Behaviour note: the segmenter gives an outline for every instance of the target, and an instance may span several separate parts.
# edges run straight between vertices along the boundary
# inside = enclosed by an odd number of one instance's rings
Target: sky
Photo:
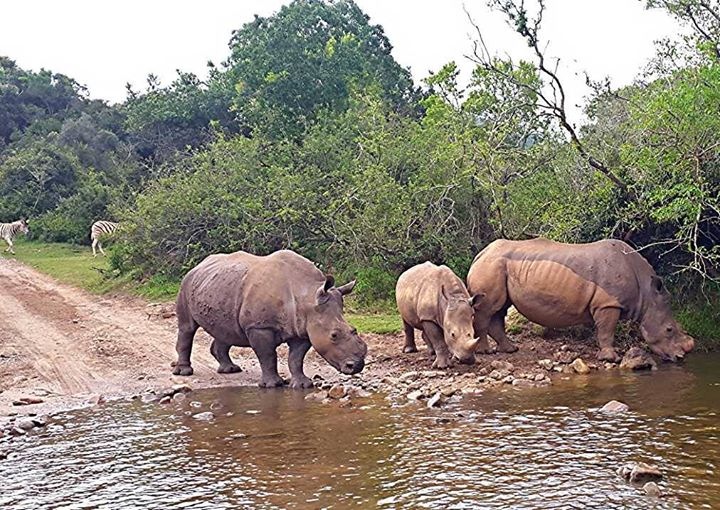
[[[167,85],[174,78],[177,68],[205,76],[208,59],[219,64],[229,56],[228,42],[233,31],[258,15],[267,16],[277,11],[288,0],[125,0],[121,1],[73,0],[25,0],[3,3],[0,13],[0,54],[12,58],[23,68],[37,70],[44,68],[68,75],[87,87],[91,98],[119,102],[126,98],[125,84],[130,82],[136,90],[143,88],[147,74],[154,73]],[[581,115],[573,105],[581,103],[588,91],[584,85],[584,71],[594,79],[609,77],[615,87],[630,83],[654,53],[654,41],[677,33],[679,29],[675,21],[661,11],[646,11],[641,0],[548,0],[542,34],[548,45],[548,54],[561,59],[560,71],[575,115]],[[472,51],[471,36],[473,29],[463,9],[463,4],[481,29],[491,51],[518,58],[528,55],[526,43],[506,25],[502,15],[489,11],[484,0],[355,0],[375,24],[381,24],[394,47],[393,56],[403,67],[409,67],[417,83],[449,61],[456,60],[466,80],[472,68],[471,62],[464,57]]]

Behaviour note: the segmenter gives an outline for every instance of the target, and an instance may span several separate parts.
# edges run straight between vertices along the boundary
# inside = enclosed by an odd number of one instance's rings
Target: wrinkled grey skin
[[[423,339],[427,344],[429,353],[436,356],[432,366],[436,368],[446,368],[452,366],[452,355],[462,362],[471,363],[475,361],[474,355],[477,343],[473,333],[473,318],[474,310],[482,301],[482,295],[470,296],[463,282],[447,267],[426,262],[408,269],[400,276],[396,285],[396,301],[404,325],[405,341],[403,352],[417,352],[414,336],[414,329],[421,329]]]
[[[490,244],[475,259],[466,278],[469,292],[487,292],[482,308],[475,315],[475,333],[480,339],[479,352],[486,352],[488,332],[498,343],[498,349],[508,352],[518,349],[505,337],[504,324],[506,310],[512,305],[531,321],[544,326],[555,328],[584,324],[596,325],[600,360],[617,362],[620,358],[613,346],[615,327],[619,319],[628,319],[639,323],[642,335],[651,350],[665,360],[675,362],[693,349],[694,341],[673,318],[667,291],[651,266],[638,252],[622,241],[609,239],[587,244],[563,244],[544,239],[522,241],[497,240]]]
[[[332,277],[327,277],[310,261],[291,251],[283,250],[267,256],[257,256],[243,252],[210,256],[189,272],[182,282],[177,301],[178,336],[176,348],[179,357],[172,372],[176,375],[192,375],[190,357],[195,330],[201,327],[213,337],[211,352],[220,364],[218,373],[237,373],[241,369],[230,360],[229,351],[231,346],[251,347],[257,356],[262,370],[261,387],[276,387],[285,384],[278,374],[276,349],[282,342],[289,345],[288,363],[291,374],[290,387],[295,388],[310,388],[314,384],[303,372],[303,359],[311,346],[333,367],[344,374],[355,374],[363,369],[367,347],[355,330],[343,318],[343,296],[349,294],[355,285],[355,281],[336,288]]]

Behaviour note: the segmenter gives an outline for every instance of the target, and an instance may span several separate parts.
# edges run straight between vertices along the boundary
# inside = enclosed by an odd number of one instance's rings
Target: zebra
[[[4,239],[8,246],[5,252],[10,252],[11,254],[15,254],[13,247],[13,239],[20,233],[27,235],[29,231],[28,223],[26,219],[21,219],[11,223],[0,223],[0,238]]]
[[[104,257],[106,255],[102,247],[100,237],[111,234],[118,228],[119,224],[114,222],[100,220],[92,224],[90,236],[92,243],[93,256],[97,257],[96,246]]]

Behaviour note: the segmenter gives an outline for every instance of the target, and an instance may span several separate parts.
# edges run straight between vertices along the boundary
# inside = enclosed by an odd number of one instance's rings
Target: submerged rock
[[[312,401],[319,401],[321,402],[328,398],[328,392],[325,390],[320,390],[309,394],[305,397],[305,400]]]
[[[628,405],[619,401],[613,400],[605,404],[599,411],[610,413],[619,413],[626,412],[630,409]]]
[[[442,394],[439,390],[428,400],[427,405],[428,408],[431,408],[439,406],[441,402]]]
[[[651,481],[644,484],[643,489],[647,496],[651,497],[658,498],[662,497],[662,493],[659,487],[656,483]]]
[[[629,476],[629,481],[632,483],[642,483],[650,481],[662,479],[662,474],[659,469],[655,466],[643,463],[637,463],[632,469]]]
[[[646,369],[657,370],[657,364],[649,353],[639,347],[631,347],[625,354],[620,364],[620,369],[633,370],[642,370]]]
[[[201,421],[209,421],[215,418],[215,417],[214,413],[213,413],[209,411],[205,412],[199,413],[192,415],[193,419]]]
[[[346,393],[346,387],[342,384],[335,384],[329,389],[328,394],[328,398],[339,399],[345,397]]]

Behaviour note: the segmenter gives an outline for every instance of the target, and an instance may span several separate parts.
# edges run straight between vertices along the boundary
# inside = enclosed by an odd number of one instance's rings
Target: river
[[[415,403],[394,403],[377,394],[352,409],[305,400],[299,391],[228,388],[191,392],[185,404],[160,405],[126,401],[58,415],[44,432],[13,441],[11,457],[0,462],[0,508],[8,510],[41,509],[148,509],[433,508],[463,509],[648,508],[720,508],[720,355],[695,354],[684,367],[665,366],[658,372],[640,374],[611,372],[560,379],[552,387],[489,392],[432,410]],[[614,474],[618,464],[639,460],[658,465],[666,476],[660,485],[667,497],[652,499]],[[610,415],[598,411],[599,407],[614,398],[631,405],[629,413]],[[210,422],[194,420],[190,414],[212,409],[217,417]]]

